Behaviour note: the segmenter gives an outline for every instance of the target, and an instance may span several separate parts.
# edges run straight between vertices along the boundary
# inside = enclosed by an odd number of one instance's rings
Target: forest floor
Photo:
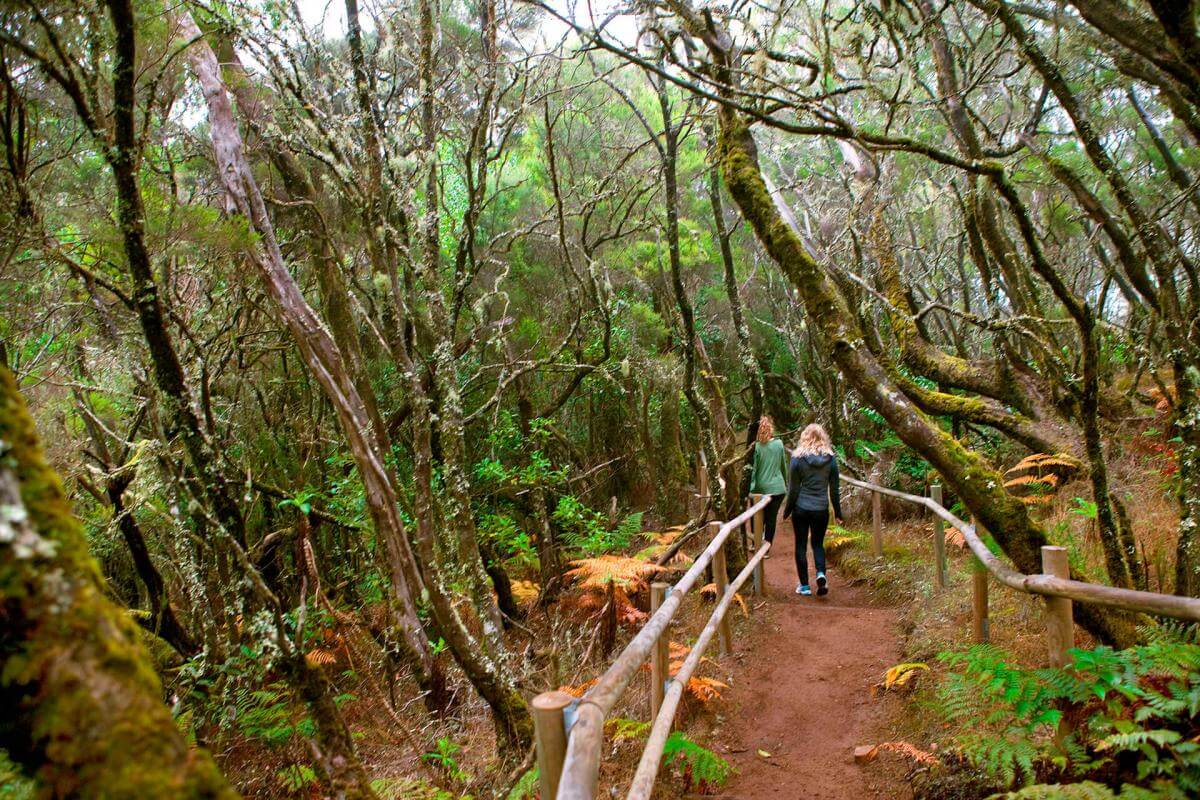
[[[830,593],[824,597],[795,595],[794,535],[790,524],[781,520],[770,559],[765,562],[766,597],[754,603],[756,620],[748,639],[735,645],[737,665],[730,671],[731,688],[724,697],[730,702],[717,749],[738,771],[718,796],[731,799],[846,800],[865,798],[911,799],[913,793],[905,777],[907,765],[888,752],[861,766],[854,759],[854,748],[892,740],[893,721],[905,710],[901,699],[871,690],[887,669],[903,658],[898,609],[873,602],[867,590],[849,582],[834,563],[829,570]]]

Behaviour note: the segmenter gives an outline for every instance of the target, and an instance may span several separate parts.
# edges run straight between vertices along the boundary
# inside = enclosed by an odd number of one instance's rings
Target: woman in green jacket
[[[764,537],[767,542],[772,542],[775,534],[777,513],[787,493],[788,455],[783,443],[774,436],[774,427],[772,417],[764,415],[759,420],[756,442],[754,448],[753,464],[750,485],[750,493],[769,495],[771,499],[764,511]]]

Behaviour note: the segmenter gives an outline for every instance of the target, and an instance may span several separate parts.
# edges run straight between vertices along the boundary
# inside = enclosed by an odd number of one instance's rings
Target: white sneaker
[[[809,586],[805,584],[799,584],[796,588],[795,593],[805,596],[811,596],[812,592]]]
[[[828,593],[828,584],[827,579],[824,573],[817,573],[817,594],[823,596]]]

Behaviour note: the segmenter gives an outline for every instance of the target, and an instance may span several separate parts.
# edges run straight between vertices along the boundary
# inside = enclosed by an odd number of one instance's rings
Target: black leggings
[[[816,571],[823,574],[826,570],[826,558],[824,546],[824,540],[829,521],[829,509],[818,511],[808,511],[796,508],[792,516],[793,524],[796,538],[795,559],[798,577],[802,585],[809,585],[807,553],[810,531]]]
[[[773,542],[776,530],[776,526],[778,511],[785,498],[784,494],[770,495],[770,500],[763,510],[764,530],[764,538],[766,542]]]

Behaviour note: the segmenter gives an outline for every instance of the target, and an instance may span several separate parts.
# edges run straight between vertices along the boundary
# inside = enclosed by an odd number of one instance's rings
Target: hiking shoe
[[[807,584],[799,584],[796,589],[796,593],[805,596],[811,596],[812,592],[810,588]]]
[[[817,578],[817,594],[823,596],[828,593],[828,584],[827,579],[824,573],[818,573]]]

